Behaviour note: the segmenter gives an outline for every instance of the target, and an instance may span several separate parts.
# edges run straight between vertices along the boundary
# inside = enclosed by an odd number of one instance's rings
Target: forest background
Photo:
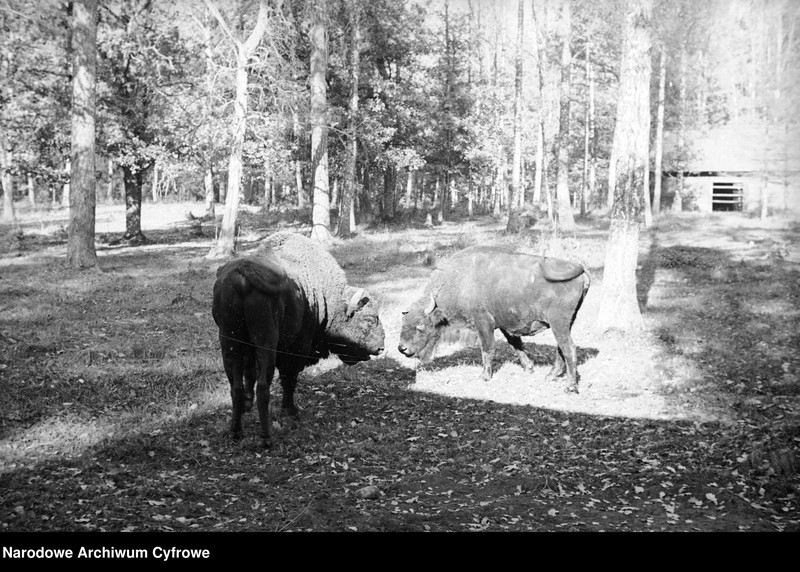
[[[97,201],[127,201],[127,240],[141,240],[141,200],[205,199],[209,215],[235,184],[241,201],[279,210],[308,209],[324,197],[322,206],[349,212],[332,231],[345,236],[355,227],[418,210],[444,220],[453,212],[501,214],[511,206],[537,217],[543,211],[569,229],[573,213],[558,214],[556,190],[560,173],[565,174],[572,209],[579,214],[610,207],[613,193],[608,192],[627,4],[621,0],[497,2],[476,0],[408,1],[314,0],[167,2],[99,2],[96,14]],[[663,154],[663,134],[699,132],[738,118],[752,118],[775,132],[795,121],[798,98],[798,4],[787,0],[718,0],[702,3],[677,0],[652,4],[650,163],[655,213],[659,212],[662,163],[680,174],[692,155],[692,140],[682,137]],[[4,222],[14,221],[14,201],[69,205],[72,56],[72,2],[3,0],[0,4],[0,132]],[[325,128],[325,156],[312,153],[315,126]],[[322,159],[329,165],[324,188],[314,175]],[[240,132],[240,173],[229,172]],[[251,46],[245,40],[256,32],[264,33]],[[321,64],[324,81],[314,91]],[[667,206],[684,207],[670,196]]]

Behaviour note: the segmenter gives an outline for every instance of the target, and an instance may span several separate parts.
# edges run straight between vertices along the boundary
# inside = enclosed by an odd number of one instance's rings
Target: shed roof
[[[684,170],[695,172],[709,171],[724,172],[763,172],[766,160],[767,170],[774,172],[793,171],[800,171],[800,126],[784,124],[769,124],[768,138],[765,123],[742,118],[704,130],[690,130],[687,134],[686,140],[689,146],[689,158]],[[664,135],[664,156],[663,169],[667,172],[681,168],[676,160],[679,138],[677,132],[671,132]]]

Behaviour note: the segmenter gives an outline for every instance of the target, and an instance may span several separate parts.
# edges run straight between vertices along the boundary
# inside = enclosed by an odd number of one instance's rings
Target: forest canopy
[[[519,208],[554,208],[559,144],[568,148],[567,177],[573,209],[590,210],[608,204],[608,172],[616,115],[625,10],[623,0],[538,0],[497,2],[489,0],[326,0],[235,0],[183,1],[99,1],[97,8],[97,201],[122,200],[129,182],[147,199],[225,199],[236,101],[237,43],[255,28],[261,8],[266,10],[265,32],[247,59],[246,124],[241,151],[241,200],[274,208],[306,208],[313,198],[314,179],[311,140],[315,123],[310,86],[312,47],[308,32],[317,17],[327,40],[325,120],[331,209],[342,201],[349,153],[355,156],[354,220],[359,223],[394,217],[399,209],[426,209],[446,218],[451,209],[499,213],[506,210],[512,178],[515,141],[520,142],[520,190],[513,197]],[[652,16],[651,140],[655,139],[659,97],[659,67],[664,61],[663,128],[666,133],[702,131],[744,117],[782,126],[795,122],[798,104],[799,4],[790,0],[656,0]],[[71,80],[71,1],[0,0],[0,166],[4,196],[38,203],[68,204]],[[691,154],[691,139],[665,149],[664,164],[681,165]],[[558,133],[563,101],[569,101],[566,134]],[[516,75],[520,73],[520,105],[515,106]],[[565,4],[571,16],[565,30]]]

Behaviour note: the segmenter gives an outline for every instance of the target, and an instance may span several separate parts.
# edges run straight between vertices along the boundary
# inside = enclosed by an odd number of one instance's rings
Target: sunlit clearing
[[[443,364],[438,360],[417,369],[415,383],[409,388],[415,391],[465,399],[474,399],[514,405],[523,405],[560,411],[603,416],[661,420],[688,419],[702,421],[717,419],[719,413],[703,409],[701,402],[690,406],[683,406],[664,392],[664,380],[657,380],[653,368],[657,363],[654,357],[644,352],[636,359],[605,348],[592,357],[579,358],[579,394],[565,393],[566,384],[565,377],[552,382],[544,380],[552,366],[552,361],[537,364],[532,373],[526,373],[516,360],[498,348],[498,358],[494,361],[495,372],[489,382],[480,379],[482,369],[479,350],[448,359],[470,363]],[[674,384],[685,383],[685,379],[675,379]],[[555,355],[555,345],[546,347]],[[437,356],[443,356],[441,349],[437,347]]]

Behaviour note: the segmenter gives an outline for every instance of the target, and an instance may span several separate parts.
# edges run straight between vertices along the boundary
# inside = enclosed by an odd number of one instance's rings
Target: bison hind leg
[[[248,352],[244,357],[243,373],[244,379],[244,397],[243,410],[247,412],[251,411],[253,406],[255,395],[254,390],[257,378],[256,360],[252,352]]]
[[[560,377],[566,373],[567,379],[567,386],[566,391],[569,393],[578,393],[577,351],[576,346],[571,336],[570,327],[570,321],[566,323],[556,323],[552,325],[553,333],[558,346],[556,361],[552,370],[548,376],[550,380]]]

